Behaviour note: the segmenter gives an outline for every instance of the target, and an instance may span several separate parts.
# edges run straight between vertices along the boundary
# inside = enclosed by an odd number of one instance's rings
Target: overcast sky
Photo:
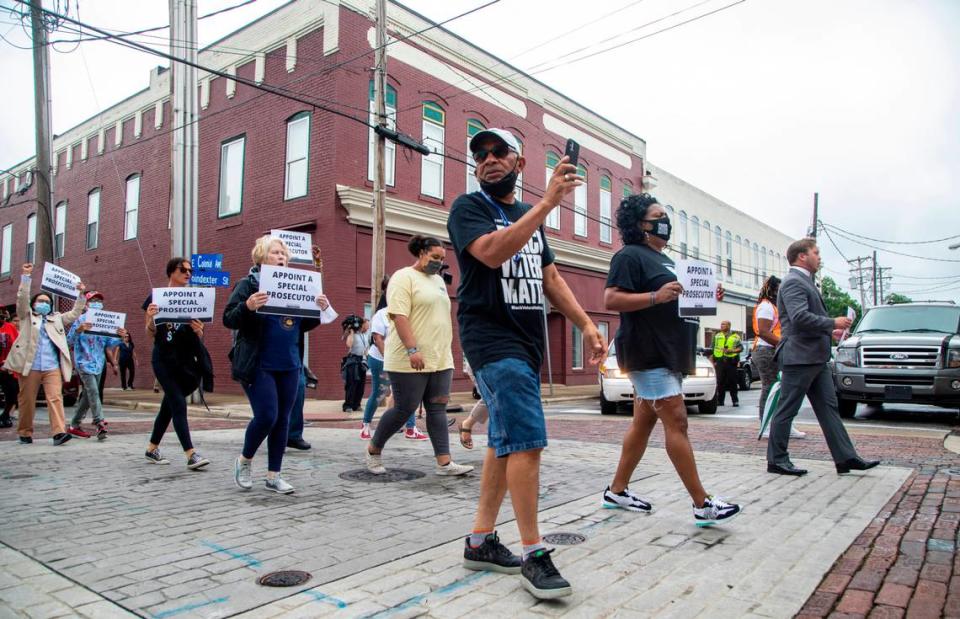
[[[497,4],[449,24],[448,28],[645,139],[650,161],[745,212],[793,236],[801,236],[811,221],[813,192],[820,191],[821,220],[850,232],[876,239],[909,242],[960,234],[960,0],[748,0],[714,14],[660,33],[656,31],[731,4],[737,0],[606,0],[599,2],[501,0]],[[61,132],[147,85],[149,70],[159,59],[102,42],[58,46],[52,56],[54,133]],[[30,42],[6,10],[0,13],[0,66],[5,91],[0,129],[0,169],[33,155],[32,69],[30,51],[13,48]],[[947,250],[959,238],[935,244],[897,245],[864,241],[880,248],[880,265],[893,267],[893,290],[918,298],[960,298],[960,250]],[[81,19],[94,25],[129,31],[167,23],[167,0],[79,0]],[[261,1],[199,22],[201,44],[209,43],[284,3],[278,0]],[[484,2],[476,0],[407,0],[406,5],[439,22]],[[846,262],[821,234],[827,273],[845,286],[849,277]],[[846,258],[869,255],[873,249],[833,235]],[[199,0],[200,15],[235,4],[239,0]],[[646,35],[652,36],[578,62],[570,60]],[[897,256],[889,250],[955,262],[940,262]],[[73,16],[77,0],[69,0]]]

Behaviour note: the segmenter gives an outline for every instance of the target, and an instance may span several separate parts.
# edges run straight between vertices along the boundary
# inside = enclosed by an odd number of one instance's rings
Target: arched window
[[[35,263],[36,249],[37,219],[36,213],[32,213],[27,218],[27,241],[25,254],[27,263]]]
[[[431,101],[425,101],[422,108],[422,126],[423,144],[432,151],[430,155],[421,157],[421,194],[441,199],[443,195],[444,146],[445,132],[445,112],[439,105]]]
[[[468,119],[467,124],[467,145],[465,151],[467,153],[466,186],[466,192],[469,193],[475,192],[480,190],[479,182],[477,181],[475,171],[476,165],[470,153],[469,142],[476,134],[485,129],[484,125],[481,121],[474,119]]]
[[[722,260],[723,250],[723,243],[721,229],[719,225],[714,226],[714,238],[713,247],[714,257],[716,264],[718,278],[722,280],[724,276],[724,272]]]
[[[599,194],[600,214],[600,242],[612,243],[612,229],[611,225],[612,219],[612,183],[610,177],[603,175],[600,179],[600,190]]]
[[[124,240],[133,239],[137,237],[138,231],[139,198],[140,192],[140,174],[133,174],[127,178],[126,183]]]
[[[88,193],[88,217],[86,229],[86,250],[96,249],[98,245],[99,231],[100,203],[100,198],[101,192],[100,188],[95,188]]]
[[[694,259],[699,259],[700,255],[700,222],[698,216],[692,216],[690,222],[690,250],[691,254]]]
[[[679,241],[681,258],[686,259],[688,256],[688,218],[685,211],[681,210],[679,214],[678,239]]]
[[[733,275],[733,242],[731,233],[729,230],[725,232],[725,254],[727,278],[732,281]]]
[[[374,93],[375,89],[372,79],[369,83],[370,126],[368,145],[368,180],[375,181],[375,167],[374,163],[375,153],[376,135],[372,127],[378,123]],[[397,91],[388,84],[386,88],[385,98],[386,124],[389,129],[396,129],[397,103]],[[395,186],[395,162],[396,144],[389,140],[385,140],[385,178],[386,185]]]
[[[768,254],[766,246],[761,246],[761,250],[762,268],[761,272],[764,279],[769,276],[768,267]]]
[[[574,234],[579,236],[588,237],[587,221],[588,183],[587,171],[584,165],[579,165],[577,169],[577,173],[584,178],[583,184],[575,188],[574,193]]]
[[[633,195],[633,189],[632,184],[625,180],[622,189],[622,199]]]
[[[547,187],[555,169],[561,159],[560,155],[552,151],[548,151],[546,155],[545,166],[545,182],[544,187]],[[561,220],[560,216],[561,208],[558,207],[551,210],[545,220],[545,226],[552,229],[560,230]]]
[[[54,246],[55,258],[60,258],[64,257],[65,247],[65,239],[67,208],[67,201],[62,201],[55,206],[55,227]]]
[[[284,199],[291,199],[306,196],[308,191],[309,149],[311,116],[310,112],[302,111],[287,119]]]
[[[759,246],[755,241],[752,246],[752,264],[754,276],[754,285],[759,287],[760,283],[760,265]]]

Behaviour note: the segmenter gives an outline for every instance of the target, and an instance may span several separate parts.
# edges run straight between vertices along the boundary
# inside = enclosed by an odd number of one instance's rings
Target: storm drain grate
[[[408,481],[421,478],[425,476],[423,472],[414,470],[395,468],[390,468],[383,474],[374,474],[365,469],[358,469],[345,472],[339,475],[340,478],[349,481],[387,483],[404,481]]]
[[[311,574],[305,571],[293,570],[286,570],[269,573],[259,578],[258,583],[263,586],[274,587],[288,587],[301,585],[306,582],[311,578]]]
[[[586,541],[586,537],[582,534],[562,532],[556,532],[543,535],[543,541],[550,544],[557,545],[575,545],[580,544]]]

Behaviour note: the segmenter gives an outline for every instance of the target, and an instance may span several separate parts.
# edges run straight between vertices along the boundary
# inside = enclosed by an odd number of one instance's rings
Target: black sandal
[[[459,426],[460,440],[461,444],[465,449],[472,450],[474,446],[472,439],[472,429],[468,429],[464,428],[462,422]],[[471,437],[464,441],[463,435],[466,434]]]

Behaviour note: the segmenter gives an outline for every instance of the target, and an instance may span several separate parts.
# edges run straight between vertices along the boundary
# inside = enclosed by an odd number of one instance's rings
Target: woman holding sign
[[[243,448],[235,463],[235,484],[243,490],[252,489],[252,458],[265,439],[268,445],[268,468],[265,489],[282,494],[291,494],[295,489],[281,477],[282,458],[287,445],[289,416],[295,404],[302,370],[302,361],[299,343],[300,335],[322,323],[320,318],[308,317],[319,312],[301,307],[291,307],[287,304],[268,306],[272,294],[262,291],[263,284],[281,281],[275,296],[287,295],[291,305],[294,295],[303,294],[312,273],[295,269],[287,269],[291,254],[284,241],[269,234],[258,239],[252,251],[253,267],[247,277],[237,283],[223,312],[223,324],[237,333],[230,355],[233,379],[241,383],[253,409],[253,417],[246,430]],[[328,299],[320,293],[312,301],[323,312],[330,309]],[[322,320],[328,322],[337,316],[331,310]]]
[[[163,391],[163,396],[145,454],[146,461],[155,464],[170,464],[160,453],[159,445],[171,421],[187,460],[186,465],[189,470],[198,470],[211,462],[197,453],[192,444],[187,415],[187,396],[197,389],[209,374],[209,356],[202,340],[204,325],[200,320],[192,320],[188,323],[167,322],[157,325],[155,318],[160,310],[150,294],[143,305],[146,315],[146,331],[153,338],[152,365],[155,376]],[[181,257],[176,257],[167,262],[168,288],[184,288],[189,284],[192,273],[191,260]]]
[[[701,483],[687,431],[687,417],[682,388],[683,371],[689,371],[683,321],[680,317],[678,299],[684,290],[676,278],[674,261],[663,252],[670,238],[671,225],[665,210],[652,195],[642,194],[628,196],[621,201],[616,214],[617,224],[624,246],[612,259],[604,296],[606,309],[620,312],[621,323],[616,336],[617,360],[622,370],[627,372],[635,391],[633,423],[625,435],[618,467],[612,483],[603,493],[602,505],[607,508],[620,508],[637,512],[651,512],[652,505],[628,489],[628,483],[643,454],[658,419],[663,422],[667,453],[692,499],[695,525],[703,527],[728,521],[740,513],[740,508],[706,492]],[[722,288],[717,287],[717,298],[722,299]]]
[[[417,235],[410,239],[407,250],[417,259],[413,265],[399,270],[391,277],[387,291],[387,311],[394,324],[386,339],[384,367],[389,374],[395,405],[385,412],[365,452],[367,469],[374,474],[386,474],[381,455],[386,442],[396,433],[423,402],[426,408],[428,433],[435,453],[436,463],[435,474],[443,476],[463,475],[473,470],[472,466],[454,463],[451,458],[446,410],[453,372],[451,304],[444,281],[440,275],[446,253],[442,242],[435,238]]]
[[[43,291],[30,298],[33,264],[23,264],[21,279],[17,297],[17,316],[19,323],[19,334],[2,368],[20,375],[18,403],[19,411],[18,432],[20,444],[32,443],[33,421],[38,390],[42,384],[45,393],[52,436],[54,445],[61,445],[72,438],[66,431],[62,395],[62,381],[71,379],[73,367],[66,330],[83,313],[86,301],[83,294],[78,294],[74,307],[70,312],[63,314],[53,311],[52,296]],[[78,281],[75,288],[82,293],[86,287]]]

